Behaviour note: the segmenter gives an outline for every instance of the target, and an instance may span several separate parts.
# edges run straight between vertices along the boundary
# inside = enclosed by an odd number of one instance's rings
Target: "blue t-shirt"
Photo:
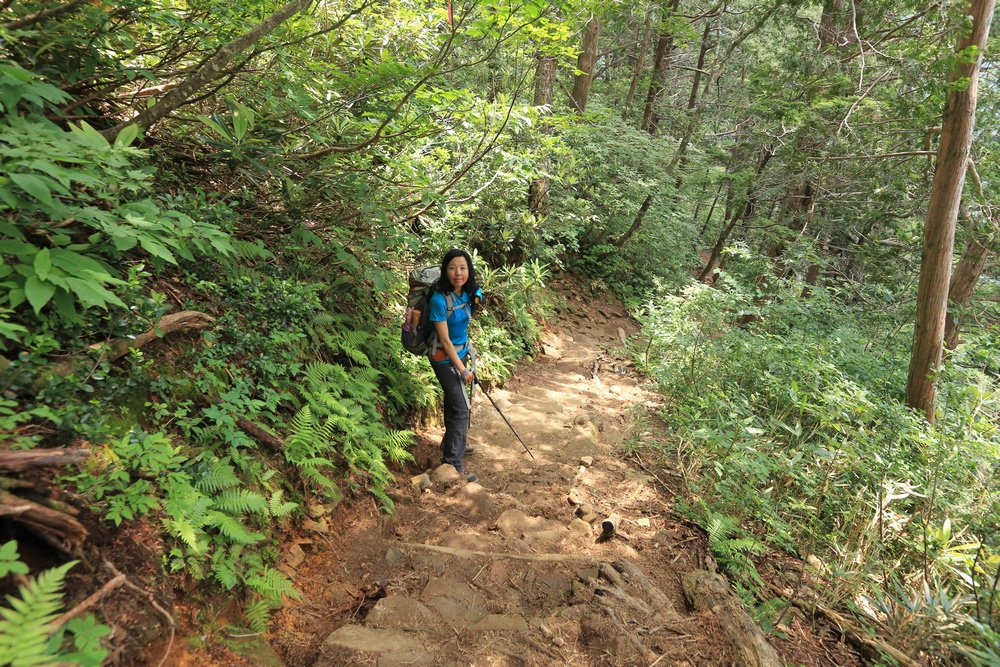
[[[444,294],[435,289],[429,300],[430,313],[429,318],[431,322],[447,321],[449,339],[456,349],[459,358],[463,358],[467,354],[468,332],[470,316],[469,297],[464,291],[460,296],[453,293],[453,309],[449,314],[447,310],[447,302]],[[432,358],[432,363],[443,364],[452,363],[446,356],[444,360],[436,360]],[[481,300],[483,291],[477,290],[476,294]]]

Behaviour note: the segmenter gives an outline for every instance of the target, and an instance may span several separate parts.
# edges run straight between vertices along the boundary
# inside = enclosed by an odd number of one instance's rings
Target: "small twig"
[[[77,616],[103,598],[111,592],[122,586],[126,579],[125,574],[119,573],[100,588],[71,609],[59,616],[48,624],[49,628],[49,634],[53,633],[69,620]]]

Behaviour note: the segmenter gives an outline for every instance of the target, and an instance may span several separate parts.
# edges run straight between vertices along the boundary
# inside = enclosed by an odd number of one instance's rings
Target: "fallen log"
[[[113,361],[125,355],[133,348],[140,348],[157,339],[163,338],[172,333],[201,329],[209,326],[215,321],[214,317],[199,311],[182,311],[162,316],[154,326],[130,339],[116,339],[106,343],[96,343],[88,346],[88,350],[101,351],[100,361]],[[75,355],[64,358],[52,369],[57,375],[66,376],[72,373],[82,361],[91,361],[86,356]]]
[[[78,520],[66,513],[49,508],[29,500],[0,491],[0,516],[6,516],[57,542],[65,548],[74,548],[82,544],[88,533],[86,529]]]
[[[703,570],[693,570],[682,576],[682,585],[685,596],[695,610],[712,612],[716,617],[736,654],[736,665],[743,667],[783,667],[784,663],[767,641],[763,632],[751,619],[736,596],[730,590],[728,582],[723,576]]]
[[[9,472],[20,472],[30,468],[55,467],[80,463],[90,455],[90,450],[83,448],[36,448],[22,451],[0,451],[0,471]]]

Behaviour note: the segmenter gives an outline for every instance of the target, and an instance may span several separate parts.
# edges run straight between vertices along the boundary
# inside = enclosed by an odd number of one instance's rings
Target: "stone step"
[[[315,664],[322,667],[339,667],[344,665],[369,664],[376,659],[378,667],[399,667],[403,665],[430,666],[434,664],[434,656],[424,648],[424,644],[419,637],[396,630],[380,629],[356,625],[346,625],[337,629],[326,638],[321,649],[319,658]]]

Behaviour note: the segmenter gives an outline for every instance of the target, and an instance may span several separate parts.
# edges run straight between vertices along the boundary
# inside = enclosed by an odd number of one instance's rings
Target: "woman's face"
[[[462,256],[457,256],[450,261],[447,266],[447,277],[452,287],[456,292],[462,289],[462,288],[468,280],[469,274],[469,268],[467,260]]]

